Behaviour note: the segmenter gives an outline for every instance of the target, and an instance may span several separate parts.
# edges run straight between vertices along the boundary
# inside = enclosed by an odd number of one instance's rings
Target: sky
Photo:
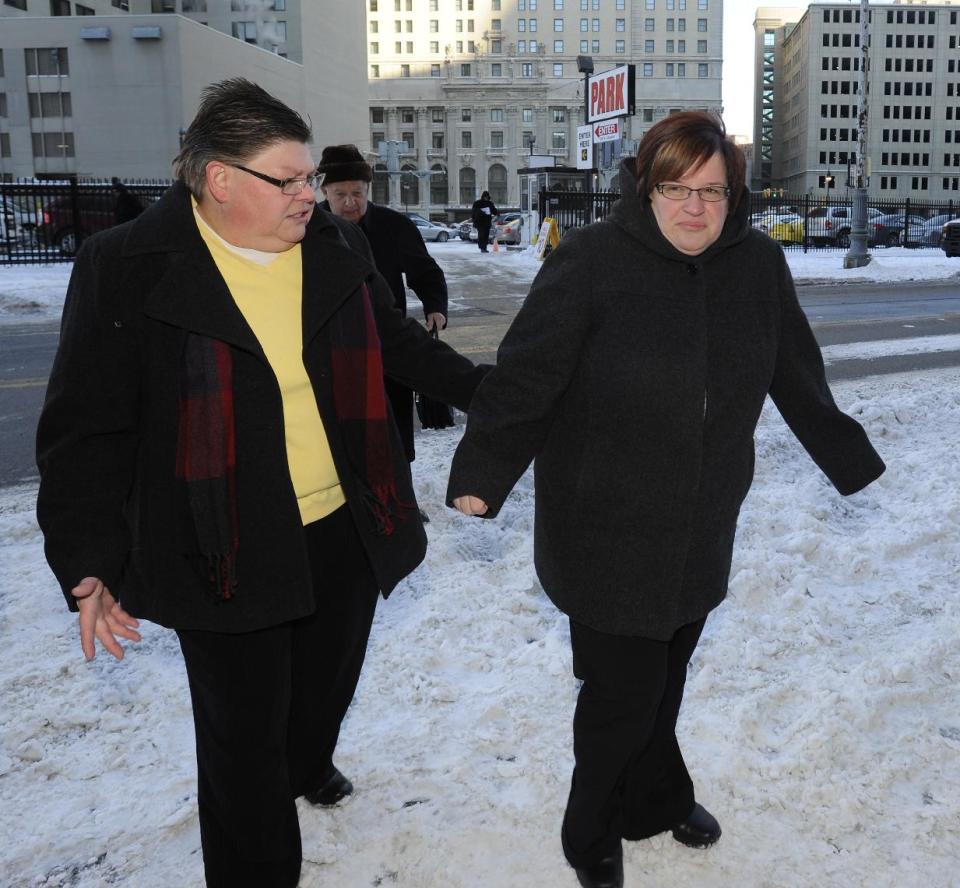
[[[960,848],[960,632],[960,368],[947,368],[856,379],[833,386],[838,404],[862,424],[889,467],[879,481],[852,497],[839,497],[768,404],[758,430],[755,482],[741,514],[727,600],[711,615],[692,661],[678,731],[702,803],[722,822],[723,838],[708,852],[685,849],[666,835],[624,844],[627,886],[841,886],[856,888],[925,888],[955,884]],[[341,736],[336,762],[357,786],[354,796],[333,810],[299,807],[305,859],[301,888],[514,888],[519,885],[573,886],[576,878],[561,856],[559,827],[572,765],[570,725],[577,688],[571,674],[568,621],[546,599],[532,568],[533,484],[528,471],[494,521],[471,520],[443,506],[449,460],[462,432],[461,427],[418,434],[414,475],[418,499],[430,516],[428,560],[379,606],[363,676]],[[190,700],[175,635],[155,625],[142,625],[144,640],[119,663],[102,653],[89,665],[81,659],[75,622],[45,564],[34,514],[36,483],[0,489],[0,844],[0,885],[9,888],[202,888]],[[876,250],[874,263],[852,274],[841,269],[843,251],[787,254],[797,279],[939,280],[957,274],[960,264],[935,250]],[[0,268],[0,324],[47,320],[59,310],[70,266]],[[464,277],[481,274],[490,287],[524,289],[540,266],[528,252],[480,253],[460,241],[429,246],[456,294]],[[825,361],[958,347],[955,335],[827,347]],[[450,322],[470,307],[454,302]]]

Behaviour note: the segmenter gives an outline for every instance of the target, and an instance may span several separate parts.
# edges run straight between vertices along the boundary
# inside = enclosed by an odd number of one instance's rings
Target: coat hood
[[[637,185],[634,157],[622,159],[620,166],[620,179],[621,197],[612,207],[608,219],[632,236],[642,241],[645,246],[666,258],[689,263],[692,258],[699,260],[706,259],[744,240],[750,229],[748,222],[749,192],[745,186],[737,209],[727,217],[719,238],[702,253],[694,258],[677,250],[661,232],[648,199],[637,195]]]

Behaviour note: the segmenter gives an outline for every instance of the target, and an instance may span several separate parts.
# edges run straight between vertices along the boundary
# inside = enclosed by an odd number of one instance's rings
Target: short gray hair
[[[202,198],[205,185],[205,171],[208,164],[215,161],[231,164],[241,164],[268,147],[283,141],[311,142],[312,136],[310,125],[295,111],[254,83],[244,78],[233,78],[209,85],[202,92],[200,105],[196,115],[183,136],[180,152],[173,162],[174,176],[186,185],[197,200]]]

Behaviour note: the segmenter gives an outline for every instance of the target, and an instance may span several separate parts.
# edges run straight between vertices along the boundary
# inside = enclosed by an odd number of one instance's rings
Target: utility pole
[[[853,197],[853,214],[849,249],[844,259],[844,268],[854,268],[866,266],[872,259],[867,250],[867,184],[868,105],[869,27],[869,0],[860,0],[860,55],[858,121],[858,142],[855,185]]]

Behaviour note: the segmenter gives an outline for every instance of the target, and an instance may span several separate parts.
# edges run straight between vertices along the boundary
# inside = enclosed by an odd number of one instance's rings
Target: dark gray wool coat
[[[837,409],[826,382],[821,354],[798,302],[781,247],[746,224],[746,201],[728,218],[719,240],[696,258],[681,254],[662,236],[647,201],[636,196],[632,160],[621,166],[622,197],[607,220],[567,233],[541,269],[522,308],[500,346],[497,366],[482,382],[472,402],[466,431],[453,462],[447,500],[470,493],[484,499],[493,518],[518,479],[535,458],[535,565],[546,594],[570,617],[602,632],[667,640],[679,627],[705,616],[726,594],[737,516],[754,474],[754,430],[768,393],[807,452],[843,495],[853,494],[878,477],[885,467],[858,423]]]
[[[70,589],[85,576],[100,576],[131,614],[177,629],[247,632],[301,617],[316,609],[305,536],[288,468],[280,387],[256,336],[237,307],[196,226],[187,189],[178,183],[136,220],[89,238],[77,258],[66,299],[60,340],[39,425],[37,443],[41,479],[37,509],[48,559],[71,609],[77,610]],[[384,597],[423,560],[427,540],[415,507],[390,537],[374,532],[334,405],[331,350],[341,344],[337,316],[368,287],[386,373],[465,410],[484,371],[428,335],[422,326],[402,317],[359,229],[317,208],[303,238],[303,342],[290,345],[301,349],[342,487],[373,572]],[[238,587],[231,601],[215,601],[196,554],[199,548],[183,485],[175,481],[178,422],[178,385],[185,340],[191,330],[231,345],[237,453]],[[415,504],[409,468],[394,423],[390,422],[391,455],[400,499]]]

